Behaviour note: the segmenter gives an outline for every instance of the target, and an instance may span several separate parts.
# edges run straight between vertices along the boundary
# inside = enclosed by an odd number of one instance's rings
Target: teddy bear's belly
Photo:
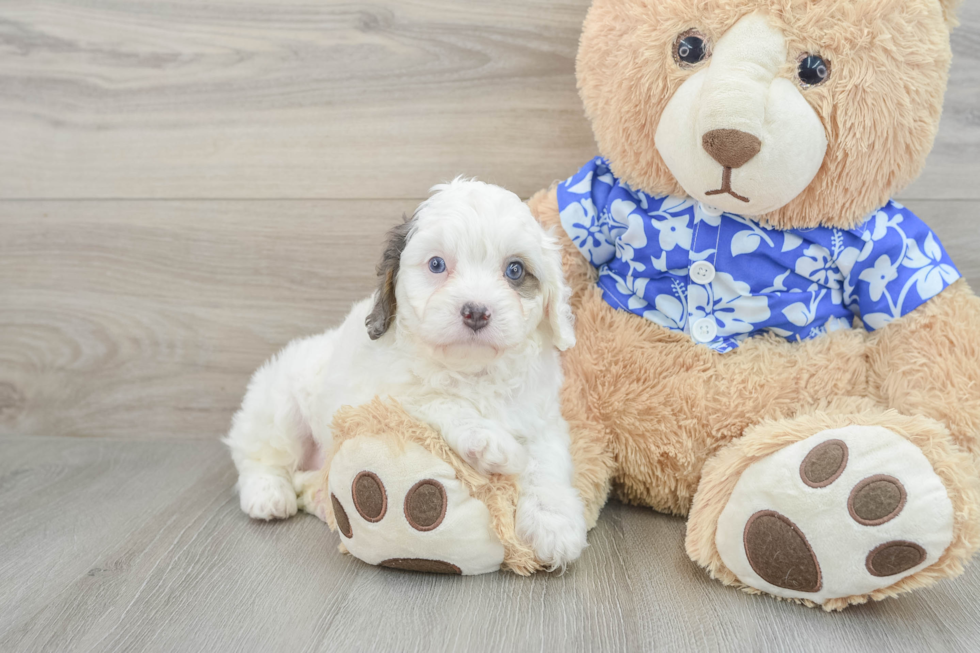
[[[589,419],[601,421],[609,438],[616,467],[614,490],[620,499],[676,514],[687,514],[704,463],[718,449],[744,433],[745,429],[766,419],[792,416],[824,403],[868,403],[867,332],[857,329],[834,332],[813,340],[793,343],[772,335],[750,338],[732,352],[721,354],[692,342],[686,335],[670,331],[634,315],[612,310],[596,292],[583,295],[576,311],[578,324],[599,324],[603,327],[581,329],[578,344],[566,354],[566,387],[563,401],[566,407],[584,399]]]

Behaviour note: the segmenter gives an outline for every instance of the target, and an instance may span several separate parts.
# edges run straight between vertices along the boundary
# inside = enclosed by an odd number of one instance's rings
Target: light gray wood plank
[[[350,202],[11,202],[0,205],[0,375],[0,433],[104,436],[126,438],[211,438],[225,430],[252,371],[292,338],[315,333],[339,322],[354,302],[370,294],[384,233],[417,205],[415,200]]]
[[[212,438],[225,431],[253,370],[292,338],[315,333],[339,322],[353,302],[370,294],[384,231],[417,206],[417,200],[392,201],[158,201],[0,202],[0,360],[0,433],[141,438]],[[968,280],[980,286],[980,233],[973,201],[910,201],[909,206],[933,226]]]
[[[0,649],[22,651],[333,650],[613,651],[972,650],[980,637],[980,574],[974,564],[963,577],[904,597],[831,614],[736,591],[711,581],[683,552],[684,521],[640,508],[612,504],[605,509],[583,558],[563,575],[540,574],[527,579],[504,573],[462,578],[417,574],[370,567],[336,551],[337,536],[309,515],[274,524],[251,522],[239,511],[232,487],[235,475],[222,447],[216,442],[129,442],[98,439],[1,437],[0,446],[0,512],[15,516],[13,527],[0,530]]]
[[[12,56],[0,56],[0,197],[35,198],[297,198],[395,198],[423,196],[431,185],[463,173],[494,181],[525,195],[571,173],[594,153],[593,140],[577,95],[573,73],[577,38],[589,0],[448,0],[351,2],[344,0],[267,2],[263,0],[46,2],[16,0],[0,4],[0,38]]]
[[[98,2],[10,0],[0,5],[0,39],[8,55],[0,58],[0,198],[393,198],[422,196],[431,184],[460,174],[475,175],[526,194],[572,173],[597,151],[575,89],[574,54],[588,0],[429,0],[425,1],[377,0],[369,3],[244,0],[208,1],[103,0]],[[980,119],[980,7],[968,2],[961,9],[962,25],[952,37],[955,56],[942,125],[925,173],[903,196],[919,198],[980,198]]]

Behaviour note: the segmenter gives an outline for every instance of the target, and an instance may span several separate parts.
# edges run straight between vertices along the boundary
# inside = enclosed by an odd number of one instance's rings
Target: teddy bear
[[[980,542],[980,303],[926,223],[892,198],[921,171],[937,130],[948,73],[954,0],[595,0],[585,20],[576,69],[580,94],[602,156],[528,201],[534,215],[559,238],[576,324],[577,344],[563,354],[562,408],[571,430],[575,480],[591,528],[609,497],[687,518],[686,550],[691,559],[724,584],[828,610],[890,597],[960,574]],[[334,419],[335,451],[300,503],[340,533],[341,549],[372,565],[473,575],[503,568],[525,575],[541,569],[534,552],[515,535],[514,508],[520,489],[513,477],[478,475],[433,432],[390,399],[377,398],[366,406],[344,408]]]

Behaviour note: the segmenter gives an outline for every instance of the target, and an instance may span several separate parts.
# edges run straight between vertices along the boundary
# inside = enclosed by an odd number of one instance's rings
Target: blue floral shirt
[[[686,197],[646,195],[614,177],[604,158],[596,158],[557,188],[561,223],[572,241],[599,272],[598,284],[608,304],[641,316],[671,330],[681,331],[718,352],[730,351],[746,338],[769,330],[790,340],[806,340],[837,329],[850,328],[856,315],[867,329],[874,330],[909,312],[961,277],[936,235],[917,216],[893,200],[870,215],[855,229],[819,228],[784,230],[769,229],[748,218],[712,209]]]

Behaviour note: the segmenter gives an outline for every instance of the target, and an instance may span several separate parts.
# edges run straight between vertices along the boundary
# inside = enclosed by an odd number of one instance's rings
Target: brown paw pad
[[[415,484],[407,493],[404,504],[404,513],[409,524],[416,530],[423,532],[431,531],[441,524],[446,514],[447,506],[447,496],[443,485],[437,481],[430,479],[425,479]]]
[[[878,546],[869,553],[866,560],[866,567],[870,574],[877,577],[885,577],[899,574],[920,564],[926,559],[926,551],[922,546],[908,541],[891,541]]]
[[[436,560],[412,558],[393,558],[381,562],[379,566],[409,571],[443,574],[461,575],[460,567],[444,561]]]
[[[869,526],[875,526],[883,524],[895,518],[902,511],[907,499],[906,491],[902,483],[897,479],[889,475],[878,474],[864,479],[856,484],[852,490],[848,499],[848,509],[851,516],[858,523]]]
[[[356,475],[352,483],[352,496],[355,507],[359,514],[368,522],[376,523],[384,517],[387,509],[387,495],[383,484],[378,476],[372,472],[362,471]]]
[[[849,453],[847,445],[841,440],[835,439],[826,441],[818,445],[806,455],[800,467],[800,475],[803,482],[807,485],[814,488],[822,488],[830,485],[841,475],[846,467]]]
[[[345,510],[335,495],[331,493],[331,501],[336,522],[339,530],[345,537],[350,538],[352,537],[352,527],[348,516]]]
[[[746,523],[743,539],[746,556],[753,570],[765,581],[775,586],[799,592],[818,592],[822,585],[820,566],[814,553],[802,531],[786,517],[774,511],[766,510],[753,514]]]

